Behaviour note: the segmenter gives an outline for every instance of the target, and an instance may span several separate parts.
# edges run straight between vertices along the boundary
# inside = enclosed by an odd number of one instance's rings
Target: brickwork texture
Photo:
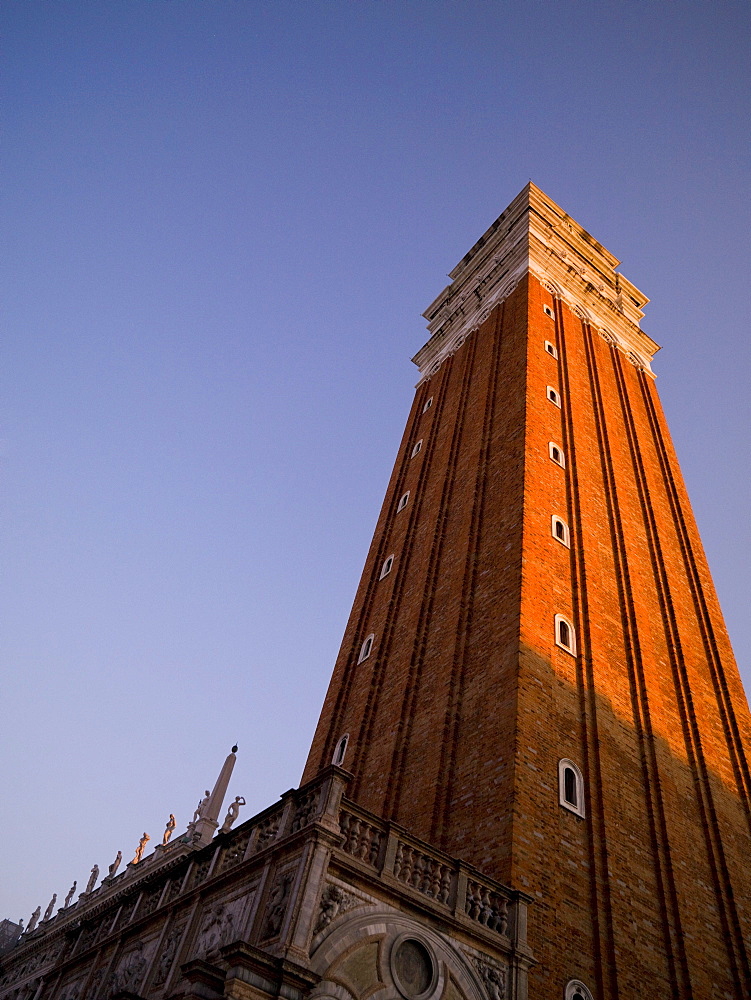
[[[306,782],[329,764],[340,737],[350,736],[343,766],[353,774],[351,796],[365,808],[532,896],[529,940],[539,964],[530,976],[530,996],[560,1000],[568,980],[581,979],[597,998],[751,998],[751,773],[751,719],[652,376],[530,272],[436,371],[419,384],[305,770]],[[565,758],[575,763],[582,774],[583,817],[560,804],[558,762]],[[571,624],[575,653],[556,642],[555,615]],[[569,526],[569,546],[553,536],[553,514]],[[563,466],[550,459],[550,442],[562,449]],[[358,662],[368,635],[374,636],[370,655]],[[548,385],[558,393],[560,407],[548,398]],[[387,557],[394,556],[390,572],[380,576]]]

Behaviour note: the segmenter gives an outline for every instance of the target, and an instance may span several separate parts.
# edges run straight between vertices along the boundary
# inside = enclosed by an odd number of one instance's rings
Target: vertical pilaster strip
[[[453,355],[445,361],[441,370],[441,389],[433,422],[433,431],[427,441],[413,501],[408,507],[409,519],[404,541],[404,546],[396,567],[397,573],[380,641],[378,645],[365,712],[362,721],[353,766],[355,777],[351,795],[356,798],[360,787],[361,773],[360,761],[371,744],[378,708],[379,697],[396,632],[396,627],[402,603],[405,584],[408,579],[416,534],[416,526],[420,522],[425,502],[425,484],[429,478],[438,438],[438,431],[450,393],[449,389],[455,373],[455,359]],[[405,443],[402,459],[403,463],[402,471],[406,476],[406,465],[410,460],[413,434]],[[395,505],[398,501],[399,489],[394,492],[392,499]],[[382,545],[384,553],[388,534],[384,531]],[[356,660],[357,640],[350,657]],[[377,577],[375,565],[372,573]]]
[[[652,382],[643,371],[638,371],[639,383],[663,477],[701,633],[719,712],[732,765],[736,778],[739,796],[744,807],[748,826],[751,833],[751,768],[745,752],[733,704],[731,699],[715,632],[689,531],[686,517],[670,459],[670,454],[660,422]]]
[[[589,842],[593,923],[595,940],[600,943],[595,954],[598,995],[613,1000],[617,1000],[619,993],[610,886],[606,828],[605,824],[602,768],[599,753],[600,742],[597,713],[596,688],[591,650],[590,615],[588,603],[586,558],[583,544],[582,515],[576,455],[576,441],[570,403],[571,397],[571,380],[569,375],[565,328],[561,299],[554,297],[555,319],[562,387],[562,421],[565,453],[567,457],[566,477],[569,517],[574,543],[571,548],[573,618],[578,638],[577,682],[582,728],[582,753],[589,822]]]
[[[736,986],[741,989],[741,974],[737,953],[737,939],[727,911],[725,887],[729,879],[721,877],[723,863],[717,855],[721,850],[709,784],[685,661],[662,543],[649,491],[647,478],[624,373],[622,356],[616,352],[614,359],[619,392],[643,515],[665,634],[667,654],[669,659],[687,754],[697,798],[708,861],[712,875],[714,890],[730,967]]]
[[[435,796],[430,839],[444,847],[445,832],[450,822],[451,804],[454,792],[457,757],[462,718],[462,706],[467,665],[468,640],[471,627],[484,508],[488,466],[490,459],[490,439],[495,413],[500,360],[502,330],[505,313],[505,301],[496,308],[492,332],[493,349],[483,421],[480,454],[478,460],[468,543],[463,575],[460,614],[452,661],[442,740],[439,773],[446,776]]]
[[[733,893],[733,889],[721,836],[711,783],[697,719],[667,570],[656,520],[649,495],[647,481],[622,371],[622,360],[618,360],[629,426],[633,442],[633,452],[643,492],[657,582],[660,593],[667,644],[678,702],[681,708],[685,744],[694,779],[708,859],[712,872],[714,889],[730,966],[736,987],[751,997],[751,969]],[[664,451],[661,457],[662,472],[668,496],[675,484],[668,475],[669,469],[662,465],[665,459]],[[659,428],[652,425],[652,430],[658,456],[665,443],[657,435]],[[643,381],[640,387],[645,404],[651,402],[650,396],[645,397]],[[675,498],[673,496],[672,513],[676,517]]]
[[[474,373],[474,365],[480,331],[472,336],[463,349],[463,365],[457,410],[452,435],[448,459],[445,469],[418,619],[418,626],[414,636],[407,683],[405,688],[391,768],[391,777],[385,811],[386,818],[398,819],[401,797],[404,790],[404,773],[414,718],[419,698],[427,637],[430,629],[438,577],[446,534],[446,529],[456,482],[456,470],[462,444],[470,390]]]
[[[663,934],[673,996],[677,1000],[693,995],[685,950],[667,830],[665,807],[662,795],[647,688],[642,662],[642,654],[625,542],[625,537],[599,373],[594,338],[591,328],[587,322],[584,326],[584,343],[602,471],[607,513],[611,536],[624,641],[624,648],[636,732],[639,745],[648,824],[655,869]],[[618,350],[611,345],[611,359]]]

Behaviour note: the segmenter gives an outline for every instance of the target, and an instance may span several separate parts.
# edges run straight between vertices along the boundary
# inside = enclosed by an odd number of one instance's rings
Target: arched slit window
[[[553,537],[567,547],[570,547],[570,534],[568,526],[564,520],[559,515],[552,515],[552,531]]]
[[[545,314],[549,317],[553,318],[554,314],[552,309],[549,305],[544,305],[543,307]]]
[[[555,641],[558,646],[573,655],[576,655],[576,639],[574,627],[568,619],[559,614],[555,616]]]
[[[560,395],[556,389],[551,386],[547,386],[546,391],[547,398],[555,405],[560,408],[561,404]]]
[[[589,989],[580,981],[572,980],[567,984],[565,994],[565,1000],[594,1000],[593,996]]]
[[[549,455],[551,460],[563,468],[565,468],[565,455],[561,447],[552,441],[549,444]]]
[[[390,554],[384,561],[380,572],[379,579],[382,579],[390,573],[392,568],[394,559],[394,555]]]
[[[349,734],[344,734],[338,741],[332,759],[332,764],[339,766],[343,765],[349,739]]]
[[[425,403],[422,412],[424,413],[433,406],[433,398],[431,395]]]
[[[414,446],[412,450],[411,457],[414,457],[420,452],[423,442],[421,438]]]
[[[559,804],[570,811],[583,818],[585,814],[585,805],[583,776],[577,765],[568,759],[561,759],[558,766],[559,786]]]
[[[409,500],[410,493],[408,490],[400,499],[397,508],[397,512],[402,511],[406,507]]]
[[[372,649],[375,636],[370,633],[362,643],[358,659],[358,664],[364,661],[370,656]]]
[[[550,354],[554,358],[558,359],[558,352],[556,346],[552,342],[545,340],[545,348],[546,352]]]
[[[578,806],[578,793],[575,773],[571,767],[564,768],[564,798],[566,802],[574,806]]]

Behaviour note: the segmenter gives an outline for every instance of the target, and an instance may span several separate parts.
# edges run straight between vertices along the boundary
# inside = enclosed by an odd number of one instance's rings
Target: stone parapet
[[[439,933],[447,935],[463,964],[461,947],[492,955],[506,982],[522,981],[534,959],[518,929],[525,926],[528,899],[362,809],[343,797],[350,775],[333,765],[310,784],[284,794],[280,802],[203,847],[178,842],[139,863],[26,936],[0,964],[0,996],[12,1000],[108,1000],[116,995],[210,999],[225,995],[241,1000],[277,996],[298,1000],[314,991],[338,953],[330,935],[355,916],[366,924],[344,934],[347,941],[373,938],[372,926],[407,928],[417,942]],[[424,946],[436,962],[436,943]],[[331,946],[333,958],[321,960]]]

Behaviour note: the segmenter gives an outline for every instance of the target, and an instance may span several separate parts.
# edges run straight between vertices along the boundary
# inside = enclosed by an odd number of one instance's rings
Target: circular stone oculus
[[[419,941],[413,938],[406,938],[397,944],[392,955],[392,968],[397,986],[402,994],[410,1000],[417,1000],[427,995],[434,984],[435,972],[433,959],[427,948]]]

